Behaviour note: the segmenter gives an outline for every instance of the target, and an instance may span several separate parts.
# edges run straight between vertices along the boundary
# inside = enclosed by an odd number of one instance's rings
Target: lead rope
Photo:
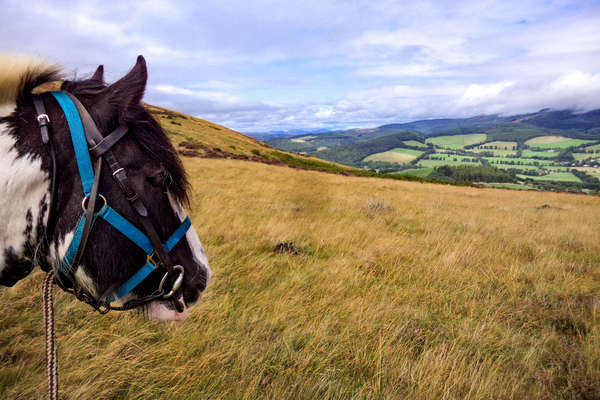
[[[56,345],[54,319],[53,296],[53,285],[54,271],[49,271],[46,275],[43,285],[43,291],[42,295],[45,333],[46,361],[46,370],[48,397],[51,400],[58,400],[58,371]]]

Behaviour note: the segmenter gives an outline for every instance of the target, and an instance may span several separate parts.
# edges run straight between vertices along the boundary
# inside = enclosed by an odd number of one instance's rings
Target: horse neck
[[[24,122],[21,113],[14,106],[14,117],[0,118],[0,284],[10,286],[30,273],[35,263],[36,253],[43,238],[47,221],[50,198],[50,177],[47,168],[43,168],[41,142],[35,135],[39,135],[37,126]],[[6,115],[8,107],[3,105],[2,112]]]

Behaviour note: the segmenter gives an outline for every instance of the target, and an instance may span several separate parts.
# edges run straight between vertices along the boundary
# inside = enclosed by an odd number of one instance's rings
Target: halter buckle
[[[47,114],[44,113],[42,114],[37,115],[37,121],[40,127],[48,125],[50,122],[50,120]]]
[[[158,268],[160,262],[155,260],[155,257],[157,257],[156,251],[153,251],[151,254],[147,255],[146,265],[147,263],[151,263],[155,268]]]
[[[174,265],[173,270],[179,271],[179,273],[173,284],[171,289],[168,293],[161,296],[165,299],[171,298],[180,288],[183,282],[184,272],[184,268],[180,265]],[[161,280],[158,290],[159,293],[163,291],[163,286],[169,274],[167,271]]]

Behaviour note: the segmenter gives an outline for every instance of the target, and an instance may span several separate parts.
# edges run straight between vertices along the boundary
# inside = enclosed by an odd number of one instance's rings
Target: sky
[[[304,0],[300,2],[259,0],[247,1],[126,1],[120,0],[76,1],[1,0],[0,29],[0,52],[41,56],[62,66],[70,78],[87,77],[102,63],[107,81],[115,81],[132,67],[138,54],[145,56],[150,71],[145,101],[203,118],[245,133],[301,129],[347,129],[433,118],[534,112],[544,108],[584,111],[600,108],[600,1],[479,0],[475,1],[352,1]]]

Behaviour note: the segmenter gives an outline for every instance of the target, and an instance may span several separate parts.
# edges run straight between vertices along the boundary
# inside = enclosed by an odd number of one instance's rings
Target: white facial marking
[[[158,301],[154,301],[147,305],[147,310],[148,318],[152,320],[163,321],[184,321],[188,316],[187,309],[184,304],[184,311],[180,313],[175,310],[172,310],[166,307],[163,303]]]
[[[96,284],[94,282],[84,270],[84,267],[81,263],[74,274],[75,279],[81,287],[85,289],[89,293],[96,298],[97,298]]]
[[[31,211],[32,223],[32,235],[35,235],[41,210],[40,205],[44,197],[49,195],[49,176],[42,170],[40,158],[31,156],[18,157],[18,152],[14,149],[15,140],[10,134],[10,129],[7,123],[0,123],[0,251],[2,255],[7,248],[11,247],[17,256],[22,256],[26,239],[24,233],[27,227],[27,212]],[[0,257],[0,272],[6,267],[4,257]],[[43,218],[47,219],[47,215]]]
[[[203,264],[206,268],[207,280],[207,285],[210,280],[212,273],[208,262],[207,257],[204,251],[201,243],[193,226],[192,225],[186,234],[186,238],[187,242],[191,249],[193,254],[197,261]],[[169,193],[168,195],[169,201],[173,210],[177,215],[181,221],[185,220],[186,214],[181,204]]]

